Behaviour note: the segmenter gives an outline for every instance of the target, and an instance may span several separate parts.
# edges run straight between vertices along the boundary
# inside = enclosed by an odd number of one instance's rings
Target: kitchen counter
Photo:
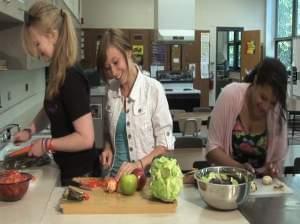
[[[55,188],[47,207],[46,212],[41,222],[43,224],[64,224],[95,223],[103,223],[118,224],[122,223],[141,224],[154,224],[169,223],[176,224],[182,223],[197,224],[202,223],[219,224],[238,224],[249,223],[241,214],[238,210],[223,212],[225,211],[218,211],[207,208],[206,204],[200,199],[200,195],[195,187],[191,185],[186,185],[178,201],[177,209],[176,213],[162,214],[125,214],[87,215],[69,215],[61,214],[57,209],[58,202],[63,192],[64,188]]]
[[[105,96],[105,86],[96,86],[98,87],[94,87],[90,89],[90,96]]]
[[[0,215],[1,223],[14,224],[37,224],[41,223],[42,218],[45,213],[50,196],[54,188],[57,184],[59,180],[59,173],[58,169],[55,164],[49,165],[32,169],[27,169],[23,172],[28,172],[32,174],[36,179],[31,182],[28,191],[22,199],[18,201],[14,202],[4,202],[0,201]]]
[[[300,176],[291,176],[284,178],[287,184],[294,189],[294,194],[280,197],[250,198],[239,210],[229,211],[219,211],[211,209],[202,201],[196,188],[192,185],[185,185],[178,201],[177,209],[176,213],[148,214],[132,214],[120,215],[116,214],[96,215],[66,215],[61,213],[57,208],[60,199],[64,190],[62,187],[57,187],[59,173],[57,167],[53,164],[36,169],[30,169],[25,171],[32,173],[37,179],[31,183],[28,191],[22,200],[15,202],[0,202],[0,211],[1,223],[18,224],[52,224],[101,223],[118,224],[124,222],[134,224],[136,223],[141,224],[170,223],[174,224],[181,223],[197,224],[201,223],[219,224],[267,223],[274,223],[278,224],[287,223],[298,223],[300,207],[300,195],[299,191],[300,183]]]

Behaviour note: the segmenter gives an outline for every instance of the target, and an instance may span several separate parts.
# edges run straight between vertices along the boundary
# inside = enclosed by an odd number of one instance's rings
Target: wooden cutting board
[[[60,208],[64,214],[134,214],[138,213],[142,214],[151,213],[172,213],[176,212],[177,203],[165,203],[161,201],[153,199],[149,194],[148,188],[146,186],[143,191],[139,192],[135,192],[134,195],[128,196],[123,195],[117,192],[111,193],[104,192],[102,188],[95,189],[91,191],[86,191],[90,196],[89,200],[84,201],[80,202],[67,201],[62,199],[60,202]]]
[[[284,183],[276,178],[274,178],[272,184],[270,185],[264,185],[262,184],[262,180],[260,177],[259,179],[255,179],[255,182],[257,187],[257,191],[250,193],[250,197],[272,197],[281,196],[285,194],[293,194],[293,190],[290,188]],[[275,184],[283,184],[284,187],[281,189],[276,189],[274,188]]]

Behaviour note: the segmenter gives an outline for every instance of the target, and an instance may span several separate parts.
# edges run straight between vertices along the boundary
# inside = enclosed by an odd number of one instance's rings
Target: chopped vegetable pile
[[[0,184],[11,184],[20,182],[28,180],[28,176],[24,175],[21,173],[15,170],[9,170],[0,175]]]
[[[151,176],[150,189],[151,193],[154,197],[163,201],[170,202],[175,201],[180,193],[182,189],[183,185],[183,176],[180,168],[178,164],[176,159],[165,157],[164,156],[155,159],[152,164],[150,170]]]
[[[246,181],[245,177],[242,175],[240,176],[236,174],[232,173],[227,173],[209,172],[209,173],[204,176],[203,176],[200,178],[203,182],[208,183],[218,184],[237,185],[243,183],[247,182]]]

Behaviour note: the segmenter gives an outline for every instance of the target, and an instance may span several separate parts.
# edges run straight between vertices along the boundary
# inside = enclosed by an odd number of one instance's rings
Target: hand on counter
[[[99,158],[99,160],[104,169],[108,169],[112,165],[113,153],[111,148],[104,148],[104,149],[100,155]]]
[[[115,178],[118,182],[122,176],[128,174],[133,173],[131,172],[137,168],[142,168],[139,166],[139,162],[123,162]]]
[[[276,169],[275,163],[271,162],[266,164],[266,169],[264,173],[264,175],[268,175],[272,177],[278,177],[279,175],[279,171],[277,167]]]

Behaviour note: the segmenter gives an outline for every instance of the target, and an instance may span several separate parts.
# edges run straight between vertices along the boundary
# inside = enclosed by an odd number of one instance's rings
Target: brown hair
[[[43,1],[38,1],[32,5],[28,12],[29,13],[25,13],[25,23],[23,27],[22,38],[24,48],[29,54],[33,56],[38,57],[37,51],[36,47],[30,38],[29,29],[31,26],[36,28],[40,31],[46,34],[54,31],[55,29],[58,33],[58,38],[55,47],[53,56],[51,60],[49,82],[46,93],[46,98],[50,99],[59,93],[59,89],[62,85],[65,79],[65,74],[67,69],[73,65],[74,65],[77,59],[78,46],[78,42],[74,26],[71,18],[69,14],[64,10],[58,8],[50,3]]]
[[[119,29],[108,29],[104,34],[101,40],[100,46],[99,46],[97,54],[97,62],[96,60],[97,68],[98,72],[104,77],[102,77],[106,82],[105,73],[105,64],[107,57],[106,52],[108,48],[112,46],[118,49],[124,57],[126,61],[127,67],[128,65],[128,61],[126,53],[132,50],[132,47],[127,36]]]

